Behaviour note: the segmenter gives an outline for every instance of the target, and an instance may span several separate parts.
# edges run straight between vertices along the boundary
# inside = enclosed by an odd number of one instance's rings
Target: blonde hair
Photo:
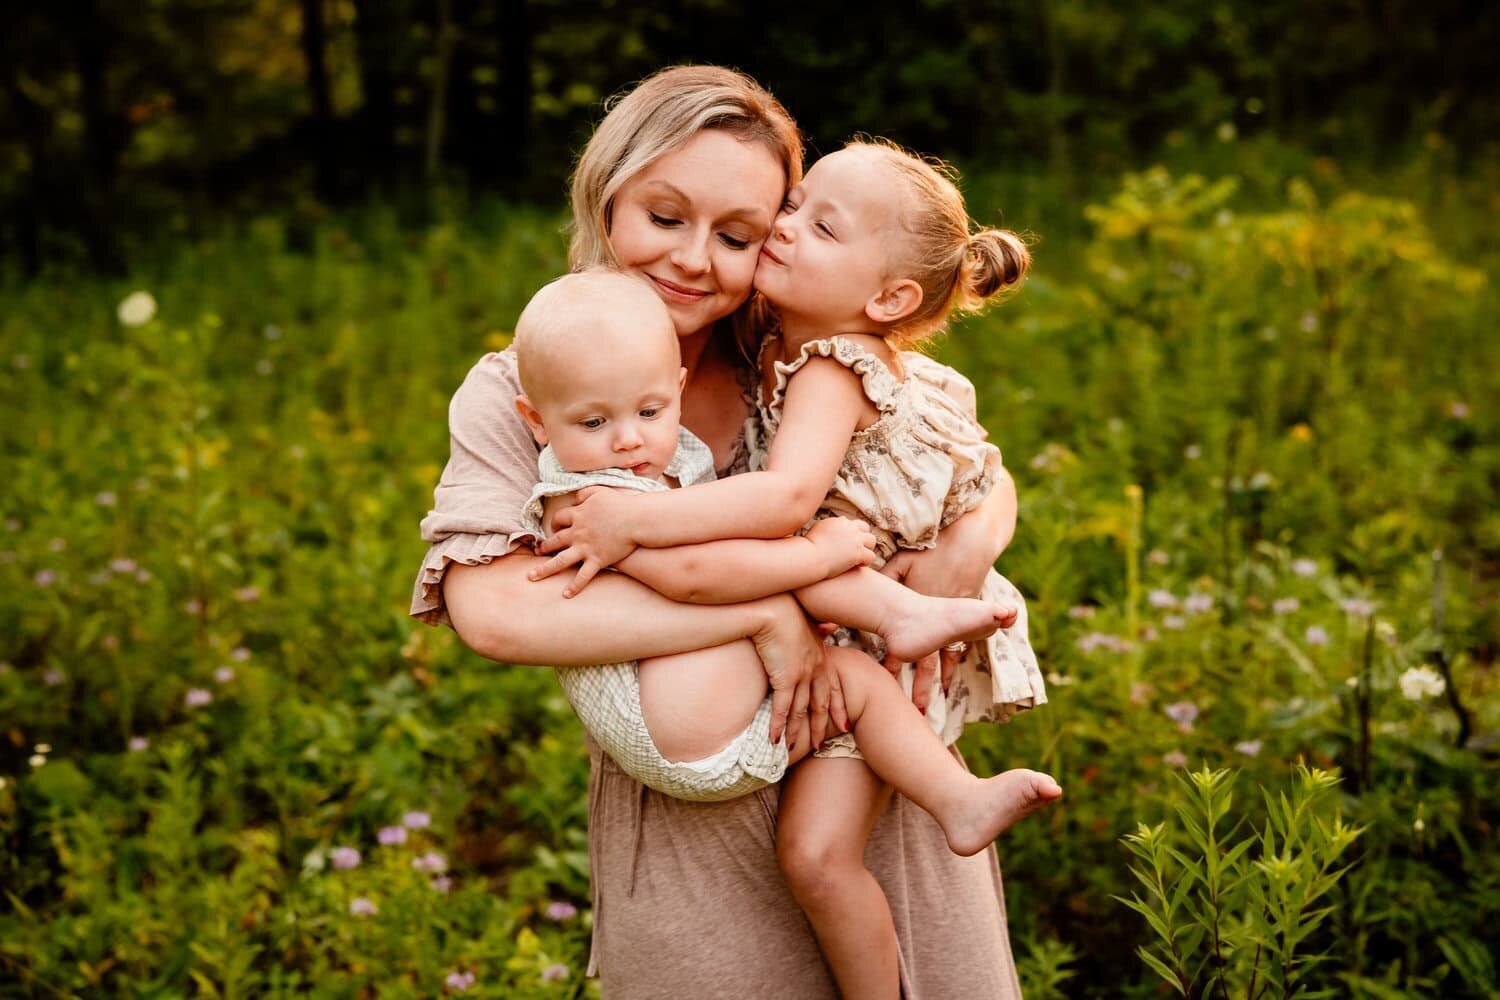
[[[922,288],[923,298],[916,310],[887,331],[886,337],[896,349],[908,347],[938,332],[954,311],[977,312],[996,294],[1021,282],[1029,267],[1031,257],[1023,238],[1008,230],[974,227],[956,183],[956,171],[938,159],[922,157],[885,140],[860,138],[845,146],[869,154],[893,170],[901,188],[900,223],[908,238],[897,241],[889,270],[895,275],[912,278]]]

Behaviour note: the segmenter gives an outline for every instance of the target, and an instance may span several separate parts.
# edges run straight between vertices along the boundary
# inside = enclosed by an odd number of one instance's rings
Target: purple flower
[[[407,841],[408,834],[407,828],[400,826],[388,826],[380,829],[377,836],[380,844],[388,846],[403,844]]]
[[[435,891],[441,894],[446,894],[452,889],[452,881],[450,877],[446,875],[440,875],[430,881],[430,887]]]
[[[152,574],[144,568],[139,568],[135,574],[136,580],[143,583],[150,581],[152,578]]]
[[[122,575],[134,573],[138,567],[137,563],[132,559],[124,557],[118,557],[111,560],[109,564],[110,570],[114,572]]]
[[[38,586],[43,587],[50,587],[57,581],[57,572],[51,569],[43,569],[36,572],[33,578],[33,582]]]
[[[441,852],[431,851],[414,858],[412,862],[412,867],[419,871],[435,874],[440,874],[446,871],[448,863],[446,858]]]
[[[1166,705],[1163,710],[1168,717],[1176,723],[1183,732],[1189,731],[1199,714],[1199,707],[1192,702],[1184,700]]]
[[[127,746],[129,751],[135,753],[146,751],[149,747],[149,741],[146,737],[140,736],[134,736],[129,739]]]
[[[1151,590],[1147,596],[1148,603],[1152,606],[1158,608],[1167,608],[1176,607],[1178,603],[1178,599],[1169,591],[1160,588]]]
[[[59,553],[63,551],[67,548],[67,543],[65,539],[61,537],[53,537],[48,544],[48,550],[54,553]]]
[[[408,829],[415,830],[425,828],[431,825],[431,817],[427,812],[421,811],[408,811],[402,818],[402,825]]]
[[[543,982],[565,980],[569,975],[569,967],[560,963],[556,963],[545,968],[540,975]]]
[[[203,707],[211,703],[213,699],[212,692],[202,688],[190,688],[184,696],[184,706],[191,709]]]
[[[1091,632],[1081,636],[1075,641],[1079,650],[1086,653],[1101,648],[1118,653],[1126,652],[1133,647],[1129,641],[1107,633]]]
[[[1309,645],[1314,646],[1326,646],[1329,641],[1329,636],[1326,630],[1322,626],[1312,625],[1306,631],[1304,637],[1305,642]]]
[[[358,867],[361,862],[361,853],[355,848],[347,846],[340,846],[332,849],[330,856],[333,867],[339,870],[349,870]]]
[[[366,897],[361,896],[353,899],[349,905],[349,912],[353,915],[359,917],[367,917],[375,915],[378,911],[378,907],[373,901]]]
[[[1132,704],[1139,706],[1146,705],[1155,693],[1154,686],[1146,682],[1136,682],[1131,685],[1129,699]]]
[[[1339,606],[1348,614],[1355,617],[1367,618],[1374,613],[1375,607],[1374,602],[1361,598],[1350,598],[1341,601]]]
[[[221,666],[214,671],[214,677],[215,681],[222,685],[232,682],[236,676],[234,668],[227,666]]]
[[[566,901],[553,901],[547,906],[545,913],[548,918],[557,921],[567,920],[577,915],[578,911],[576,906]]]
[[[108,651],[117,651],[119,647],[119,640],[117,636],[113,634],[107,634],[101,637],[100,642],[101,647]]]
[[[1313,559],[1307,558],[1301,558],[1294,560],[1291,564],[1292,573],[1300,577],[1309,578],[1315,575],[1318,570],[1318,565]]]
[[[454,970],[448,973],[444,981],[446,987],[455,992],[465,992],[476,984],[476,976],[471,972]]]
[[[1187,596],[1183,603],[1184,610],[1190,613],[1204,613],[1210,611],[1214,605],[1213,595],[1198,593]]]
[[[1449,415],[1458,420],[1467,420],[1471,414],[1471,410],[1468,404],[1462,401],[1456,400],[1449,404],[1448,411]]]
[[[49,687],[55,687],[61,685],[67,679],[65,674],[60,668],[52,667],[44,671],[42,675],[42,680],[45,685]]]
[[[247,586],[235,590],[233,593],[235,599],[243,603],[251,603],[257,601],[260,596],[260,592],[258,588],[254,586]]]
[[[1300,601],[1294,597],[1288,597],[1275,600],[1272,605],[1272,610],[1275,615],[1285,615],[1295,613],[1300,607]]]
[[[1183,615],[1170,615],[1164,616],[1161,623],[1164,628],[1175,630],[1181,630],[1185,628],[1186,624],[1186,619]]]
[[[203,609],[202,602],[197,599],[189,599],[183,603],[183,609],[186,614],[195,616],[201,613]]]
[[[1096,610],[1095,606],[1083,605],[1077,605],[1069,608],[1068,613],[1069,617],[1075,619],[1088,619],[1094,617]]]
[[[1237,742],[1233,747],[1237,752],[1247,756],[1254,757],[1260,752],[1263,746],[1262,740],[1258,739]]]
[[[1188,761],[1186,756],[1182,751],[1174,749],[1163,755],[1162,762],[1174,768],[1182,768],[1186,766]]]
[[[1147,563],[1159,566],[1169,564],[1171,557],[1166,551],[1160,549],[1154,549],[1147,553]]]
[[[232,650],[230,654],[231,661],[240,662],[245,662],[249,660],[251,656],[250,652],[246,647],[240,646]]]

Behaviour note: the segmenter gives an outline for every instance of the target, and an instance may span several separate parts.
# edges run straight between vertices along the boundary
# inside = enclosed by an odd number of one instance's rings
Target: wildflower
[[[197,599],[189,599],[183,603],[183,609],[185,613],[196,616],[202,612],[203,608],[202,602]]]
[[[1294,440],[1301,442],[1305,442],[1311,440],[1313,436],[1313,432],[1310,426],[1305,423],[1298,423],[1291,428],[1288,435]]]
[[[267,341],[277,341],[282,335],[282,331],[280,327],[274,324],[268,324],[263,327],[262,335]]]
[[[1426,697],[1436,697],[1445,691],[1445,682],[1437,672],[1426,666],[1409,668],[1399,677],[1399,683],[1403,696],[1409,700],[1418,701]]]
[[[1212,595],[1200,593],[1190,594],[1183,600],[1183,609],[1190,613],[1206,613],[1214,607],[1214,600]]]
[[[1163,617],[1162,622],[1163,627],[1174,630],[1181,630],[1185,628],[1186,624],[1186,620],[1184,616],[1180,615],[1168,615]]]
[[[37,586],[44,587],[50,587],[57,581],[57,572],[51,569],[44,569],[39,571],[33,576],[33,581]]]
[[[143,583],[148,582],[152,579],[152,575],[148,570],[141,568],[136,571],[135,575],[135,579],[139,582]]]
[[[1176,607],[1178,603],[1178,599],[1170,592],[1164,589],[1157,588],[1149,592],[1147,596],[1148,603],[1153,607],[1162,608]]]
[[[110,491],[103,491],[95,495],[95,501],[98,506],[105,507],[112,507],[117,505],[117,497],[115,493]]]
[[[432,851],[419,856],[412,861],[412,867],[419,871],[435,874],[440,874],[446,871],[448,862],[445,856],[441,852]]]
[[[184,696],[184,703],[185,707],[193,709],[205,706],[211,703],[213,699],[212,692],[202,688],[190,688]]]
[[[1236,752],[1252,757],[1257,756],[1263,746],[1263,741],[1258,739],[1237,742],[1234,746]]]
[[[1469,419],[1471,412],[1470,407],[1463,401],[1455,400],[1449,404],[1448,411],[1449,415],[1454,418],[1460,420],[1465,420]]]
[[[1131,685],[1129,693],[1129,699],[1132,704],[1139,706],[1147,704],[1155,692],[1154,686],[1146,682],[1136,682]]]
[[[1186,755],[1180,750],[1175,749],[1163,755],[1162,762],[1174,768],[1182,768],[1186,766],[1188,762]]]
[[[1397,634],[1395,628],[1391,623],[1382,620],[1377,622],[1375,628],[1375,634],[1385,645],[1393,647],[1397,644]]]
[[[232,650],[229,655],[232,660],[236,662],[245,662],[249,660],[251,656],[250,652],[247,647],[240,646]]]
[[[1346,613],[1354,617],[1367,618],[1374,613],[1375,607],[1373,602],[1363,598],[1349,598],[1341,601],[1340,606]]]
[[[569,919],[577,915],[578,910],[572,903],[564,901],[553,901],[547,907],[545,913],[548,918],[557,921]]]
[[[260,596],[260,592],[258,588],[252,585],[236,589],[233,593],[234,599],[242,603],[252,603],[258,600]]]
[[[66,679],[65,673],[59,668],[53,667],[47,669],[42,675],[42,680],[45,685],[51,687],[55,687],[61,685]]]
[[[34,753],[47,754],[52,752],[52,748],[50,744],[45,742],[41,742],[34,745]]]
[[[1189,461],[1195,461],[1202,457],[1202,452],[1201,445],[1191,444],[1184,449],[1184,457]]]
[[[1317,330],[1319,323],[1317,315],[1314,311],[1309,310],[1302,315],[1299,325],[1304,332],[1311,333]]]
[[[108,571],[102,570],[93,573],[89,575],[88,580],[92,585],[102,585],[108,582],[110,575]]]
[[[1083,635],[1076,640],[1076,644],[1080,651],[1087,653],[1099,648],[1103,648],[1112,652],[1120,653],[1129,651],[1132,647],[1129,641],[1107,633],[1091,632]]]
[[[1357,689],[1360,684],[1360,680],[1358,676],[1351,676],[1346,678],[1345,685],[1351,689]]]
[[[339,870],[350,870],[358,867],[361,862],[361,852],[355,848],[348,846],[339,846],[332,849],[330,856],[333,867]]]
[[[1170,556],[1166,551],[1159,549],[1152,549],[1147,555],[1147,562],[1152,565],[1159,566],[1167,565],[1170,561]]]
[[[222,685],[232,682],[236,676],[234,668],[227,666],[221,666],[214,671],[214,678],[216,682]]]
[[[100,646],[109,652],[117,651],[119,647],[119,640],[117,636],[113,634],[107,634],[100,638]]]
[[[1148,625],[1140,628],[1139,634],[1141,639],[1146,642],[1151,642],[1156,640],[1159,636],[1157,629]]]
[[[1093,617],[1096,612],[1096,608],[1088,605],[1076,605],[1069,608],[1068,613],[1068,617],[1075,619],[1088,619]]]
[[[444,981],[446,987],[455,992],[465,992],[477,983],[475,973],[455,970],[448,973]]]
[[[441,875],[431,880],[430,887],[435,891],[441,894],[446,894],[451,890],[452,884],[451,878],[446,875]]]
[[[408,811],[402,818],[402,826],[412,830],[425,828],[431,825],[431,817],[426,811]]]
[[[1318,566],[1314,559],[1307,558],[1298,558],[1291,563],[1292,572],[1299,577],[1309,578],[1317,574]]]
[[[1184,732],[1190,731],[1201,710],[1192,702],[1186,700],[1172,703],[1164,707],[1163,711],[1172,721],[1176,722],[1180,730]]]
[[[1305,631],[1304,640],[1309,646],[1326,646],[1329,641],[1329,636],[1326,630],[1322,626],[1312,625]]]
[[[373,901],[366,897],[361,896],[353,899],[349,905],[349,912],[353,915],[359,917],[367,917],[375,915],[378,911],[378,907]]]
[[[1425,824],[1422,818],[1418,816],[1413,823],[1413,831],[1418,834],[1422,833],[1425,828]]]
[[[380,844],[388,846],[403,844],[407,841],[408,835],[407,828],[400,826],[388,826],[380,829],[377,836]]]
[[[117,307],[117,316],[121,324],[130,327],[142,326],[155,317],[157,310],[157,302],[148,291],[135,291],[122,300]]]
[[[34,754],[29,759],[30,766],[35,769],[44,766],[47,761],[47,757],[42,754]]]
[[[53,537],[49,542],[47,547],[50,552],[57,553],[64,551],[67,547],[67,541],[60,537]]]
[[[1296,597],[1279,598],[1273,602],[1272,607],[1273,613],[1277,615],[1285,615],[1295,613],[1300,607],[1300,602]]]
[[[145,752],[149,747],[149,740],[143,736],[135,736],[130,738],[127,744],[128,750],[133,753]]]
[[[1232,121],[1225,121],[1220,123],[1216,130],[1216,135],[1219,141],[1226,143],[1234,141],[1237,136],[1237,127]]]
[[[541,976],[542,981],[546,982],[551,981],[560,981],[567,978],[570,970],[565,964],[558,963],[549,966],[542,971]]]

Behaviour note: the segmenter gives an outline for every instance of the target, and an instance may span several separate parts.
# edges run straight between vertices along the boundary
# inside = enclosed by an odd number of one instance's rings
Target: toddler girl
[[[940,529],[980,503],[1001,470],[998,451],[984,442],[984,431],[898,352],[938,331],[953,310],[974,308],[1023,275],[1029,259],[1019,238],[999,230],[974,231],[954,183],[925,161],[881,143],[855,143],[819,161],[789,197],[762,254],[755,287],[776,307],[781,328],[761,344],[760,424],[749,474],[685,490],[640,497],[595,496],[561,514],[546,549],[559,554],[539,575],[582,561],[576,586],[626,553],[734,535],[773,537],[801,526],[813,513],[858,516],[874,527],[881,561],[902,547],[930,547]],[[777,847],[790,886],[809,916],[842,991],[849,997],[897,996],[894,931],[887,904],[861,858],[865,839],[889,792],[859,761],[861,754],[881,769],[858,728],[852,742],[841,733],[793,771],[782,794]],[[1018,619],[966,653],[955,682],[931,720],[951,742],[964,720],[1001,719],[1047,700],[1026,636],[1018,592],[992,572],[983,593],[1016,606]],[[1061,794],[1050,777],[1014,770],[1012,820]],[[816,585],[821,599],[849,611],[878,573],[868,566]],[[873,653],[892,652],[867,635],[859,637]],[[820,617],[846,623],[850,617],[808,608]]]

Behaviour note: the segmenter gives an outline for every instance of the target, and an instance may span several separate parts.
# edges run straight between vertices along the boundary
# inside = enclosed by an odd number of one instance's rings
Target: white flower
[[[227,665],[218,667],[214,672],[214,679],[220,684],[227,684],[233,681],[235,677],[235,669]]]
[[[1242,741],[1235,744],[1234,748],[1237,752],[1247,756],[1255,757],[1259,753],[1264,743],[1260,739],[1250,740]]]
[[[1409,668],[1399,677],[1399,684],[1404,697],[1413,701],[1419,701],[1426,697],[1436,697],[1445,691],[1445,682],[1437,672],[1426,666]]]
[[[1328,644],[1329,640],[1329,636],[1326,630],[1322,626],[1313,625],[1308,628],[1305,633],[1304,640],[1308,645],[1315,646],[1324,646]]]
[[[1196,444],[1190,444],[1184,450],[1184,457],[1190,461],[1196,461],[1202,456],[1202,450],[1200,446]]]
[[[1185,628],[1186,624],[1186,620],[1183,615],[1166,615],[1162,620],[1162,627],[1173,630],[1181,630]]]
[[[1148,602],[1151,606],[1158,608],[1169,608],[1178,606],[1178,599],[1169,591],[1158,588],[1150,591],[1147,596]]]
[[[1272,607],[1273,613],[1277,615],[1283,615],[1295,613],[1300,607],[1300,602],[1296,597],[1279,598],[1273,602]]]
[[[117,315],[121,324],[131,327],[141,326],[151,321],[157,313],[157,302],[148,291],[136,291],[129,295],[118,304]]]
[[[1186,766],[1188,762],[1187,756],[1181,751],[1175,749],[1164,754],[1162,758],[1163,763],[1175,768],[1182,768]]]
[[[1204,613],[1209,611],[1213,608],[1214,600],[1212,596],[1208,594],[1197,593],[1189,595],[1183,602],[1184,609],[1190,613]]]
[[[1165,551],[1160,549],[1153,549],[1147,555],[1147,562],[1153,565],[1160,566],[1168,564],[1171,558],[1169,554]]]
[[[1340,602],[1341,608],[1348,614],[1355,617],[1368,618],[1375,611],[1375,604],[1371,601],[1361,598],[1349,598]]]
[[[366,917],[375,915],[378,911],[377,905],[372,901],[366,897],[357,897],[350,901],[349,911],[352,915],[360,917]]]

